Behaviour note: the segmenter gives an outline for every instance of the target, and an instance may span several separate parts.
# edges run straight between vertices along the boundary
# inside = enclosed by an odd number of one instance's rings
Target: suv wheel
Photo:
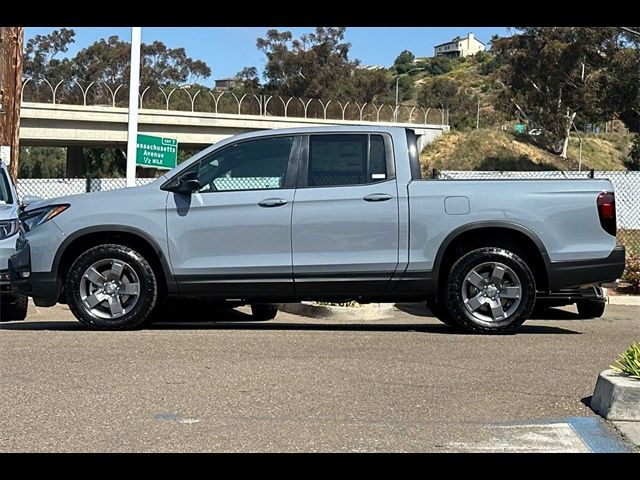
[[[529,317],[535,304],[536,287],[533,275],[527,264],[516,254],[503,248],[485,247],[468,252],[455,262],[445,283],[444,305],[451,318],[461,327],[470,332],[499,334],[512,333]]]
[[[118,330],[133,329],[143,324],[153,309],[157,296],[157,281],[152,268],[142,255],[129,247],[113,244],[106,244],[92,248],[84,253],[73,263],[65,282],[65,290],[69,307],[77,319],[84,324],[101,330]]]

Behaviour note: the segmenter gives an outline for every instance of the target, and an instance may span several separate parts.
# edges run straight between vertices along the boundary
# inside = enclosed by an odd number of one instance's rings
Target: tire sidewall
[[[444,294],[444,303],[447,310],[456,323],[468,331],[472,332],[501,334],[506,333],[513,333],[530,315],[535,305],[536,292],[535,279],[529,267],[518,255],[504,248],[484,247],[468,252],[453,264],[446,282]],[[510,317],[511,322],[494,325],[489,325],[470,319],[466,314],[466,308],[462,299],[462,289],[464,280],[471,269],[480,264],[493,261],[503,263],[513,270],[521,282],[521,303]]]
[[[135,328],[143,324],[156,303],[157,297],[157,282],[154,272],[144,257],[134,250],[128,247],[112,244],[108,244],[91,248],[81,255],[72,265],[65,282],[65,291],[68,304],[73,314],[83,323],[101,329],[118,330]],[[94,263],[103,259],[115,259],[124,261],[130,265],[137,275],[140,283],[139,296],[136,304],[130,312],[116,319],[106,319],[96,316],[86,309],[80,297],[79,290],[80,282],[85,271]]]

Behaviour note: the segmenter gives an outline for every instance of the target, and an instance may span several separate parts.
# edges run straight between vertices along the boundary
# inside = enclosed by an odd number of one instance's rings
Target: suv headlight
[[[19,217],[21,223],[24,231],[27,232],[40,225],[50,220],[69,208],[70,204],[62,204],[60,205],[52,205],[32,210],[31,211],[22,213]]]
[[[16,219],[10,220],[0,221],[0,240],[3,240],[12,236],[19,232],[19,221]]]

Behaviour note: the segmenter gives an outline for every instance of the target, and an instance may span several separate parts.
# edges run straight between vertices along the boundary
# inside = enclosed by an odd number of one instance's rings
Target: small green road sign
[[[137,134],[137,145],[136,164],[140,166],[162,169],[171,169],[175,167],[177,163],[177,157],[178,143],[176,139],[166,138],[148,135]]]

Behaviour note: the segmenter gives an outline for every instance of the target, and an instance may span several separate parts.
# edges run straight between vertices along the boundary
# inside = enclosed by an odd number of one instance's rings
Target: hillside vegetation
[[[435,168],[439,170],[516,170],[523,171],[546,170],[574,170],[578,168],[579,152],[579,141],[577,137],[572,137],[566,161],[537,145],[534,137],[488,128],[475,130],[452,131],[425,148],[421,154],[422,167],[425,172]],[[626,170],[624,162],[627,158],[631,135],[626,134],[583,135],[582,169],[611,170]]]

